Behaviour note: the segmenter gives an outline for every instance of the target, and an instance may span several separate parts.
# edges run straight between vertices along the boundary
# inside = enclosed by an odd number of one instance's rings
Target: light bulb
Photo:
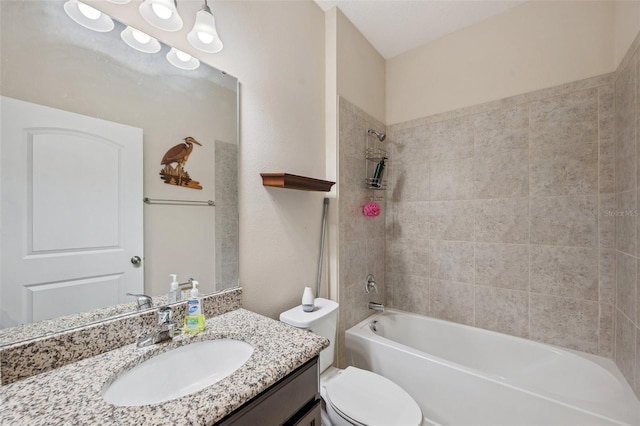
[[[161,49],[161,45],[156,39],[141,31],[128,26],[121,33],[121,38],[128,46],[145,53],[158,53]]]
[[[203,43],[208,44],[212,43],[214,37],[212,34],[204,32],[197,32],[197,36],[199,40]]]
[[[176,49],[176,55],[180,61],[181,60],[183,62],[187,62],[191,60],[192,58],[192,56],[186,53]]]
[[[132,35],[135,39],[138,42],[142,44],[147,44],[151,40],[150,36],[140,31],[133,29],[132,31]]]
[[[96,20],[99,19],[102,14],[101,12],[94,8],[90,6],[83,3],[78,2],[77,6],[79,11],[87,18],[92,20]]]
[[[194,70],[198,68],[200,64],[199,60],[186,53],[179,50],[175,48],[171,48],[166,57],[169,62],[176,67],[185,70]]]
[[[166,20],[172,17],[173,12],[167,7],[161,4],[153,3],[151,7],[154,13],[160,18]]]

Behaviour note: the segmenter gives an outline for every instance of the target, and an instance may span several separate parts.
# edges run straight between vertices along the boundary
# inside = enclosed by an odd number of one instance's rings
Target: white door
[[[1,97],[0,204],[0,226],[1,234],[0,257],[0,328],[86,311],[123,302],[128,299],[126,292],[142,293],[143,288],[143,266],[131,263],[134,255],[143,259],[142,129],[85,116],[18,100]]]

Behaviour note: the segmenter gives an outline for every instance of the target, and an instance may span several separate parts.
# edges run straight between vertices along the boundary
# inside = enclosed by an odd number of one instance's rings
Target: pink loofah
[[[368,202],[363,208],[363,213],[365,216],[372,217],[378,216],[380,213],[380,206],[375,202]]]

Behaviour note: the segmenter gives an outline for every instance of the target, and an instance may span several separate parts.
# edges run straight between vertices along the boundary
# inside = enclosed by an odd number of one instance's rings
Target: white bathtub
[[[427,423],[446,425],[640,425],[640,403],[612,361],[605,358],[563,349],[507,335],[391,309],[374,315],[346,331],[346,348],[352,365],[373,371],[390,379],[405,389],[420,405]]]

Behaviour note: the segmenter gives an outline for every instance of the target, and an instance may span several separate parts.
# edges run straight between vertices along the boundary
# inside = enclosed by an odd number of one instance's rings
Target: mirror
[[[145,280],[136,287],[124,287],[116,276],[108,290],[85,294],[81,279],[57,281],[43,285],[20,283],[22,275],[7,278],[9,253],[24,251],[23,246],[4,243],[0,255],[0,306],[0,346],[48,333],[97,321],[136,309],[135,299],[125,295],[125,289],[136,288],[148,295],[158,296],[158,303],[165,303],[170,281],[169,274],[176,273],[181,284],[191,278],[199,281],[201,296],[238,286],[238,199],[237,194],[238,128],[238,79],[204,64],[191,71],[181,70],[170,64],[165,57],[170,47],[163,44],[160,52],[151,54],[139,52],[126,45],[119,35],[127,27],[116,21],[114,29],[106,33],[93,32],[75,23],[64,13],[62,0],[42,1],[2,0],[1,4],[0,58],[2,62],[0,92],[2,96],[140,129],[142,134],[142,182],[120,182],[125,186],[141,184],[143,196],[161,203],[145,204],[139,200],[143,225],[138,227],[144,238],[144,252],[139,255]],[[163,157],[171,147],[184,143],[185,137],[192,137],[202,145],[194,145],[183,169],[190,179],[199,182],[203,189],[166,184],[160,175]],[[49,155],[48,169],[65,168],[78,173],[77,179],[96,189],[109,177],[105,175],[88,177],[83,171],[94,167],[81,157],[56,159]],[[3,178],[0,202],[3,231],[13,226],[8,221],[10,184]],[[46,319],[52,311],[62,319],[38,323],[38,328],[18,325]],[[19,304],[28,319],[24,320],[5,307]],[[10,143],[3,135],[0,157],[4,164],[9,160],[5,144]],[[85,307],[79,315],[72,306],[75,298],[82,298]],[[61,210],[55,217],[67,217],[77,212]],[[34,166],[24,163],[25,176],[35,171]],[[67,286],[63,297],[57,296],[52,290]],[[27,204],[34,209],[33,194],[29,191]],[[134,257],[127,254],[127,264],[121,268],[136,268],[128,259]],[[77,191],[73,188],[59,188],[60,193]],[[14,285],[20,285],[19,291],[7,290]],[[29,228],[26,233],[32,238],[35,231]],[[44,267],[39,272],[45,275],[50,272]],[[171,167],[178,171],[179,164],[174,162]],[[102,194],[90,194],[99,200]],[[207,205],[208,200],[214,201],[215,206]],[[48,311],[41,314],[40,306]],[[161,200],[180,200],[166,203]]]

